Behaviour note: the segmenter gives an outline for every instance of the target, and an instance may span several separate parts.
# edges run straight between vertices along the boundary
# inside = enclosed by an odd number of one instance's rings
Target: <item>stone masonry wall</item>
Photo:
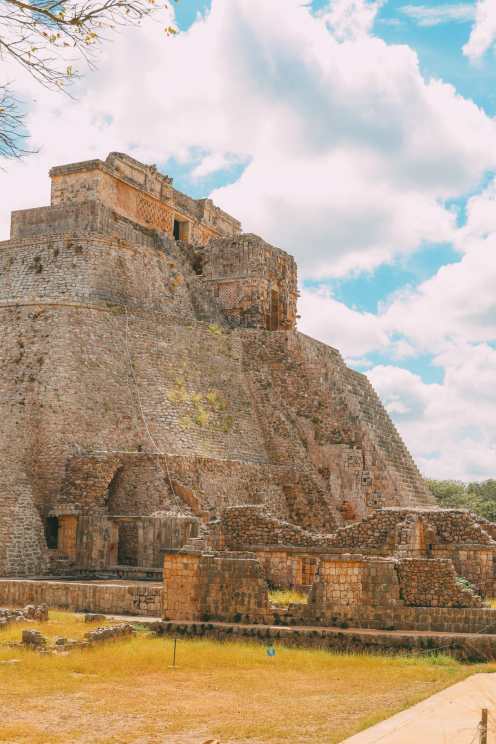
[[[270,514],[264,506],[254,505],[245,505],[227,508],[223,513],[221,520],[221,527],[225,546],[230,549],[242,549],[247,547],[280,545],[285,546],[317,546],[325,544],[324,536],[320,536],[302,529],[295,525],[278,519]]]
[[[43,235],[64,235],[76,239],[89,233],[99,234],[115,241],[122,241],[126,243],[142,245],[148,248],[160,248],[164,242],[164,236],[159,237],[157,232],[136,223],[124,217],[97,201],[89,201],[73,204],[61,204],[57,206],[42,207],[16,211],[11,214],[11,240],[31,238],[36,239]]]
[[[411,607],[400,605],[392,607],[352,606],[335,607],[320,617],[302,617],[303,611],[293,609],[290,617],[280,618],[284,624],[302,625],[306,621],[311,625],[324,626],[336,626],[346,628],[364,628],[413,631],[411,630],[457,633],[492,634],[496,633],[496,610],[489,608],[467,608]]]
[[[22,607],[28,604],[39,604],[43,602],[51,608],[56,608],[82,612],[86,611],[108,613],[137,615],[160,617],[162,604],[162,585],[150,582],[131,583],[81,582],[16,579],[0,579],[0,605]]]
[[[163,615],[166,619],[199,620],[232,620],[243,615],[255,617],[268,612],[268,600],[267,585],[260,565],[253,556],[239,554],[233,555],[228,554],[220,555],[183,552],[165,555],[164,562],[164,600]]]
[[[2,453],[3,465],[0,474],[1,511],[0,520],[0,567],[3,575],[30,574],[42,574],[47,572],[49,563],[42,522],[34,501],[32,491],[28,480],[23,474],[22,469],[8,474],[5,464],[11,462],[16,453],[6,448]]]
[[[391,558],[376,558],[350,554],[346,556],[321,556],[319,568],[307,605],[290,605],[289,611],[269,606],[267,598],[267,586],[260,563],[250,554],[209,554],[182,551],[165,555],[164,564],[164,616],[166,620],[187,621],[236,621],[284,625],[332,626],[336,625],[379,628],[494,633],[496,629],[496,611],[484,608],[472,592],[458,588],[458,606],[439,607],[435,601],[444,599],[443,584],[455,585],[456,577],[448,562],[410,560],[399,561]],[[417,602],[420,598],[432,602],[432,606],[405,606],[405,601]],[[402,598],[403,591],[411,586],[410,594]],[[452,586],[452,593],[446,598],[455,597],[456,586]]]
[[[315,580],[320,560],[317,553],[307,553],[302,549],[298,550],[273,547],[255,550],[256,557],[262,566],[268,583],[272,588],[293,589],[300,591],[308,591]]]
[[[80,235],[76,238],[71,235],[38,236],[0,243],[0,267],[2,279],[0,283],[0,306],[13,306],[17,303],[34,305],[43,303],[91,306],[123,312],[123,305],[160,313],[167,318],[194,321],[195,315],[181,260],[175,253],[175,243],[163,241],[159,247],[118,241],[96,233]]]
[[[425,607],[482,607],[482,599],[470,589],[463,585],[457,578],[452,561],[437,559],[404,559],[399,562],[398,571],[402,598],[407,605]]]
[[[428,526],[434,527],[435,546],[459,544],[496,545],[489,534],[480,525],[477,517],[469,512],[462,510],[449,509],[443,510],[420,510],[404,508],[387,508],[375,511],[371,515],[361,522],[338,529],[331,542],[336,546],[349,548],[360,547],[383,547],[393,549],[397,543],[395,535],[395,528],[411,514],[417,514],[423,518]]]
[[[283,251],[268,244],[257,236],[249,234],[231,238],[223,238],[211,240],[201,253],[201,263],[203,280],[218,300],[227,318],[234,326],[263,328],[269,330],[293,330],[296,324],[297,280],[296,265],[294,259]]]
[[[363,606],[379,606],[384,607],[400,605],[400,590],[395,561],[390,559],[370,558],[351,554],[338,557],[322,556],[319,563],[318,572],[309,597],[309,602],[303,613],[311,622],[311,618],[322,618],[343,607],[356,608]]]
[[[328,547],[343,550],[357,549],[380,555],[396,555],[400,557],[435,558],[452,560],[457,574],[464,577],[473,584],[485,595],[491,595],[494,590],[496,543],[475,515],[463,510],[440,510],[394,509],[389,508],[377,511],[361,522],[338,529],[329,539],[327,543]]]

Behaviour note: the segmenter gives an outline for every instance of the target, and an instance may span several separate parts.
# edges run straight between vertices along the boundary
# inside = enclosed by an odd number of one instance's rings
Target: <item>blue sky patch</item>
[[[381,304],[385,303],[392,294],[407,286],[413,287],[435,275],[441,266],[460,261],[462,256],[449,244],[438,245],[425,245],[417,252],[390,264],[384,264],[372,272],[366,272],[344,278],[331,279],[325,282],[319,281],[305,281],[304,286],[310,289],[325,286],[330,290],[334,298],[352,308],[361,312],[378,313]]]

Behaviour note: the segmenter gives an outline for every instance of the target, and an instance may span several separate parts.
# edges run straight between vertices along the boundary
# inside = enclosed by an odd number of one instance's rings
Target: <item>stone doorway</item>
[[[173,236],[175,240],[178,240],[188,242],[190,237],[189,234],[189,229],[190,223],[187,221],[183,221],[174,219],[173,226]]]
[[[59,536],[59,521],[57,517],[53,516],[48,516],[45,521],[45,537],[48,550],[55,550],[58,548]]]
[[[119,519],[118,530],[117,561],[119,565],[126,566],[136,566],[139,564],[138,559],[139,548],[138,529],[137,521],[130,521]]]

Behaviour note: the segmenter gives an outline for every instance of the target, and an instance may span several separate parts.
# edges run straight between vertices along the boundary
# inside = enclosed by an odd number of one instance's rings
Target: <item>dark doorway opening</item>
[[[45,522],[45,533],[46,541],[48,549],[58,549],[58,544],[59,522],[58,517],[48,517]]]
[[[180,223],[178,220],[174,220],[173,227],[173,236],[175,240],[180,240],[180,235],[181,229]]]
[[[138,566],[138,526],[136,522],[130,522],[120,522],[119,525],[118,552],[118,564],[121,565]]]
[[[116,503],[115,503],[117,496],[118,488],[120,484],[120,477],[122,473],[123,468],[119,467],[114,474],[107,488],[107,492],[105,498],[105,504],[107,505],[110,514],[115,513]]]

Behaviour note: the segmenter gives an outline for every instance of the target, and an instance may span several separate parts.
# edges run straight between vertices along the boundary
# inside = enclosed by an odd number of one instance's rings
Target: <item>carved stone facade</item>
[[[140,225],[156,230],[178,240],[183,240],[194,245],[204,245],[212,238],[222,236],[234,236],[240,233],[241,226],[239,222],[217,207],[208,199],[195,200],[173,188],[172,179],[159,173],[155,166],[147,166],[122,153],[111,153],[105,161],[95,160],[51,168],[52,190],[51,200],[52,206],[71,205],[95,201],[113,210],[118,214]]]
[[[296,264],[292,257],[254,235],[244,235],[235,239],[224,238],[211,240],[201,258],[201,268],[203,279],[218,302],[229,322],[234,326],[260,328],[273,331],[282,330],[294,330],[296,322],[297,279]]]

